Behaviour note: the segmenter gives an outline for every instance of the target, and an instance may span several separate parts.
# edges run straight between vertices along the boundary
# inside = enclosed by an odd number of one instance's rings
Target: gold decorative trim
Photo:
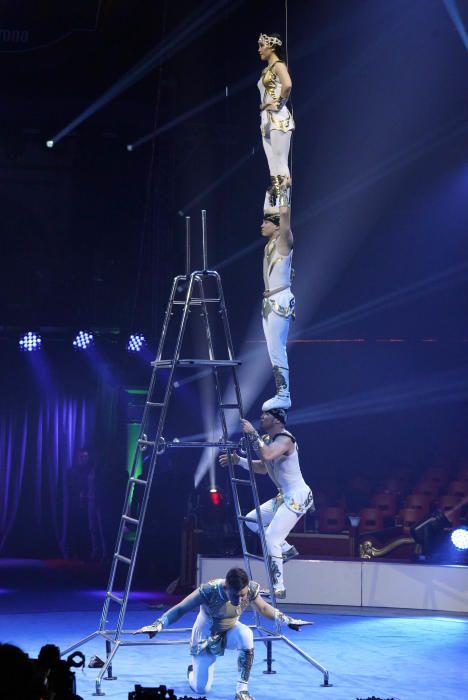
[[[371,541],[367,540],[362,543],[359,548],[360,552],[360,558],[365,559],[370,559],[384,556],[398,547],[404,544],[416,544],[413,538],[400,538],[395,540],[382,548],[376,548]]]

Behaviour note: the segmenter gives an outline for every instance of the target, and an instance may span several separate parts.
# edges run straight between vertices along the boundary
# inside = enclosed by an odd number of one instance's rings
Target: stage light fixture
[[[222,494],[218,489],[216,486],[209,488],[210,499],[213,505],[216,506],[222,505],[221,504],[223,498]]]
[[[54,144],[54,141],[52,140],[47,140],[46,142],[46,146],[49,148],[53,148]]]
[[[73,341],[73,346],[78,349],[83,349],[83,350],[88,348],[93,344],[94,340],[94,336],[91,332],[85,331],[79,331],[74,340]]]
[[[42,345],[42,340],[41,336],[34,332],[28,331],[19,341],[20,350],[30,352],[40,350]]]
[[[462,551],[468,551],[468,527],[462,527],[454,530],[451,534],[451,541],[457,550]]]
[[[128,341],[127,347],[127,351],[132,352],[140,352],[146,342],[144,335],[140,333],[131,334]]]
[[[428,517],[411,527],[411,534],[416,543],[421,546],[421,553],[423,557],[431,554],[442,541],[444,529],[451,527],[451,523],[442,511],[437,510]]]

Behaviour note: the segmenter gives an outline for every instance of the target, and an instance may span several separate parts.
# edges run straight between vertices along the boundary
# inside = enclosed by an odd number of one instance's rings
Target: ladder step
[[[205,441],[201,442],[195,441],[189,441],[177,440],[175,441],[166,441],[164,444],[165,448],[200,448],[213,447],[221,450],[225,450],[229,449],[233,450],[238,447],[238,443],[232,441],[228,442],[216,441]]]
[[[263,556],[253,554],[246,552],[245,552],[244,556],[245,556],[248,558],[264,562],[265,561]]]
[[[139,520],[126,515],[122,515],[122,519],[126,522],[132,524],[137,525],[139,524]]]
[[[139,478],[134,477],[130,477],[130,482],[137,484],[146,485],[147,483],[147,481]]]
[[[193,298],[189,301],[190,305],[200,305],[204,303],[220,303],[222,299],[218,298],[209,298],[201,299],[197,298]],[[187,301],[183,300],[176,300],[171,303],[174,305],[185,305]]]
[[[160,360],[151,362],[151,367],[170,368],[174,366],[183,367],[202,367],[206,366],[211,367],[233,367],[241,365],[241,361],[229,360],[220,360],[198,359],[181,359],[177,361],[172,360]]]
[[[243,516],[239,515],[241,516],[237,516],[239,521],[246,522],[251,522],[257,524],[258,524],[258,522],[256,518],[251,518],[247,516]]]
[[[108,591],[107,596],[115,602],[121,605],[123,604],[123,599]]]
[[[236,478],[232,478],[230,482],[242,485],[246,485],[251,486],[252,484],[250,480]]]
[[[149,446],[153,447],[155,446],[155,442],[154,441],[150,441],[146,439],[140,439],[137,441],[139,445]]]
[[[115,555],[114,553],[114,557],[118,560],[129,565],[131,564],[131,559],[122,555],[116,553]]]
[[[160,408],[164,406],[164,403],[158,402],[154,402],[146,401],[146,406],[151,407],[155,407]]]
[[[224,409],[235,409],[240,410],[240,406],[238,404],[234,403],[232,404],[221,404],[220,403],[219,408]]]

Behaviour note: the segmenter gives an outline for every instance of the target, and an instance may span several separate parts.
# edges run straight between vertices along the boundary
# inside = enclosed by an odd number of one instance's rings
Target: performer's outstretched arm
[[[135,631],[134,634],[148,634],[151,639],[166,626],[172,624],[188,612],[189,612],[203,603],[203,599],[198,590],[196,590],[190,594],[179,603],[171,608],[159,618],[157,619],[150,625],[145,626]]]
[[[279,620],[281,623],[286,624],[292,629],[298,632],[302,626],[315,624],[311,621],[306,621],[299,619],[292,618],[279,610],[273,607],[259,596],[251,603],[258,611],[258,612],[269,620]]]

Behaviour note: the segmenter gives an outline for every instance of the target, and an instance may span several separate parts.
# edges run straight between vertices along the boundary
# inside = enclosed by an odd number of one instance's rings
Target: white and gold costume
[[[260,125],[263,145],[268,164],[272,185],[270,204],[275,207],[281,183],[284,177],[290,177],[289,166],[288,162],[292,132],[295,127],[293,117],[286,106],[285,101],[281,99],[281,82],[274,70],[274,66],[282,62],[279,59],[264,69],[258,82],[261,100],[261,109],[260,113],[261,121]],[[264,106],[278,101],[281,105],[278,111],[274,111],[264,108]]]
[[[294,318],[295,298],[291,291],[291,280],[293,275],[292,264],[292,249],[288,255],[282,255],[277,248],[277,238],[273,238],[265,245],[263,264],[263,276],[265,288],[262,306],[262,323],[277,390],[276,396],[263,404],[262,410],[267,410],[278,407],[287,409],[291,406],[289,384],[289,366],[286,346],[291,319]]]
[[[261,515],[270,561],[271,570],[275,591],[284,591],[283,568],[283,555],[292,547],[285,539],[301,517],[310,509],[314,509],[313,495],[311,489],[304,480],[300,468],[298,454],[298,448],[295,438],[285,430],[273,438],[282,435],[290,437],[294,444],[294,451],[289,455],[285,454],[273,460],[262,460],[266,467],[269,475],[278,490],[278,496],[260,505]],[[253,532],[258,532],[258,525],[247,520],[246,524]],[[256,511],[252,510],[246,517],[250,519],[257,519]],[[262,437],[266,443],[271,442],[271,438],[267,435]]]

